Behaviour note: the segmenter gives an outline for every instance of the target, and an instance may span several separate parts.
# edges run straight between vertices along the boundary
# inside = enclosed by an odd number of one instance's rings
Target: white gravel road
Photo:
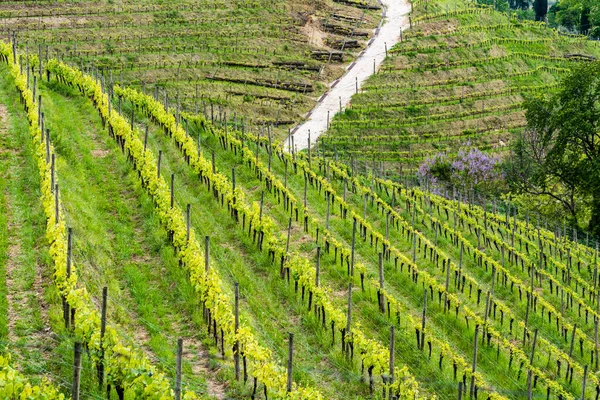
[[[343,109],[349,104],[352,95],[356,93],[356,85],[360,88],[363,82],[374,73],[374,63],[377,70],[385,57],[385,48],[389,49],[400,40],[400,31],[408,28],[409,24],[408,14],[411,8],[409,0],[380,0],[385,8],[385,16],[380,27],[375,30],[375,35],[368,46],[354,62],[348,66],[345,74],[331,85],[329,90],[322,97],[307,117],[307,119],[292,131],[294,146],[297,150],[307,149],[309,134],[311,141],[311,145],[315,143],[316,139],[327,130],[328,111],[330,120],[340,111],[340,100]],[[289,151],[290,138],[284,142]]]

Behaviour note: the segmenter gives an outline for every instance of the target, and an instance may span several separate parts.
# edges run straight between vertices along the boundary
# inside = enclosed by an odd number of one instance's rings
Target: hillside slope
[[[57,2],[44,1],[28,2],[25,8],[21,2],[0,2],[0,35],[5,38],[15,31],[20,50],[60,59],[87,69],[97,68],[107,80],[129,85],[155,93],[174,110],[178,105],[188,111],[201,111],[215,119],[234,119],[249,125],[273,124],[282,135],[309,110],[331,82],[342,74],[346,65],[364,48],[380,18],[380,7],[376,0],[361,1],[323,0],[312,2],[304,0],[266,1],[137,1],[105,1],[98,2]]]
[[[334,119],[328,132],[319,143],[325,154],[366,162],[391,161],[407,170],[415,169],[424,158],[438,152],[454,153],[467,143],[486,151],[504,154],[515,132],[521,131],[525,124],[522,102],[528,96],[551,93],[572,65],[589,60],[579,56],[600,57],[599,43],[584,38],[560,35],[543,24],[517,20],[512,16],[485,8],[472,2],[446,0],[413,2],[412,29],[404,34],[403,41],[391,49],[382,69],[370,78],[359,94],[353,96],[351,107]]]

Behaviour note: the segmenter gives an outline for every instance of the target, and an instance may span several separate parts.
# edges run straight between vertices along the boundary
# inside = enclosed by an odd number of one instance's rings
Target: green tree
[[[600,3],[596,0],[561,0],[552,6],[549,12],[549,19],[554,27],[561,26],[569,30],[578,32],[582,34],[586,34],[593,38],[600,38]]]
[[[508,163],[507,174],[508,180],[514,190],[530,194],[550,196],[558,201],[568,210],[574,225],[582,207],[589,206],[591,217],[589,223],[589,230],[600,236],[600,63],[594,62],[577,67],[562,83],[558,93],[548,98],[536,98],[528,100],[525,105],[528,125],[526,133],[515,142],[512,160]]]

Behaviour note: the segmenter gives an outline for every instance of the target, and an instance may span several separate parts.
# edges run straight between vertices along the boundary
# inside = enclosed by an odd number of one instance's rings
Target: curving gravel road
[[[374,73],[374,61],[376,70],[385,59],[385,48],[389,49],[400,40],[400,30],[408,29],[409,23],[408,14],[411,8],[409,0],[380,0],[385,9],[385,16],[382,24],[375,31],[375,36],[370,40],[370,44],[348,68],[343,76],[332,84],[329,90],[324,94],[303,123],[294,129],[292,133],[295,150],[302,150],[308,148],[308,139],[310,133],[311,144],[315,143],[316,139],[327,130],[328,111],[330,120],[340,109],[340,100],[343,108],[349,104],[352,95],[356,93],[356,84],[360,88],[363,82]],[[290,150],[291,139],[289,137],[285,143],[286,149]]]

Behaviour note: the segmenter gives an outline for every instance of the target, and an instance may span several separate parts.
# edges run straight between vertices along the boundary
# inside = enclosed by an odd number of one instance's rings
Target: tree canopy
[[[549,20],[556,26],[562,26],[569,30],[588,35],[594,38],[600,38],[600,3],[596,0],[560,0],[550,8]]]
[[[512,186],[516,191],[553,197],[567,209],[575,224],[581,208],[588,207],[591,215],[589,227],[592,232],[600,235],[600,62],[591,62],[576,68],[562,83],[560,90],[554,95],[547,98],[534,98],[527,101],[525,105],[528,125],[526,132],[515,144],[512,159],[508,164],[507,175]]]

